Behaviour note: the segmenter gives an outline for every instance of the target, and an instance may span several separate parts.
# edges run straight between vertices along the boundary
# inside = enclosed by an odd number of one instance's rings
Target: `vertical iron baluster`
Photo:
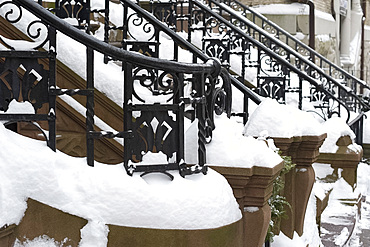
[[[246,124],[248,120],[249,116],[249,100],[248,95],[244,94],[243,93],[244,98],[243,96],[243,112],[244,110],[243,119],[243,124]]]
[[[341,101],[342,99],[345,104],[345,99],[343,100],[341,96],[342,95],[341,92],[341,88],[338,87],[338,97]],[[339,118],[341,115],[341,107],[339,103],[338,105],[338,112]]]
[[[124,75],[124,79],[123,84],[124,82],[123,99],[124,100],[123,107],[123,131],[128,131],[132,129],[131,123],[132,115],[132,87],[133,81],[132,72],[133,68],[132,64],[125,62],[122,65],[123,70],[125,71]],[[131,146],[131,141],[129,138],[125,138],[124,141],[124,164],[126,171],[130,171],[129,170],[128,164],[132,157],[132,150],[128,148],[132,147]],[[127,174],[131,175],[129,172]]]
[[[198,162],[200,166],[204,166],[206,162],[206,146],[205,148],[206,142],[206,114],[205,103],[204,103],[202,98],[205,94],[205,75],[203,74],[197,74],[194,76],[195,80],[196,96],[199,100],[198,104],[196,106],[196,117],[198,120]]]
[[[245,79],[245,66],[246,68],[245,63],[245,59],[246,61],[245,57],[245,53],[244,50],[241,56],[242,56],[241,60],[242,58],[242,64],[241,69],[242,69],[241,73],[242,81],[243,83]]]
[[[192,42],[191,40],[191,36],[192,30],[191,32],[191,27],[193,20],[194,16],[193,18],[193,7],[192,0],[189,0],[188,11],[188,32],[187,41],[191,43]]]
[[[87,20],[86,26],[87,24],[86,29],[87,30],[85,30],[87,34],[90,34],[91,28],[90,23],[90,19],[91,7],[90,0],[87,0],[86,5],[87,3],[87,12],[89,13],[86,22]]]
[[[175,98],[174,100],[174,104],[178,104],[179,106],[179,111],[178,109],[176,119],[178,123],[178,148],[179,146],[178,153],[176,159],[177,159],[177,163],[181,164],[181,160],[185,158],[184,151],[184,120],[185,104],[179,100],[184,97],[184,74],[182,73],[178,75],[179,85],[179,89],[178,94]]]
[[[109,0],[105,0],[104,19],[104,42],[109,43],[109,32],[110,28],[109,19]],[[104,63],[107,64],[109,59],[107,55],[104,55]]]
[[[122,48],[125,50],[127,50],[127,42],[126,44],[125,40],[128,36],[128,8],[127,4],[122,3],[123,7],[123,28],[122,32],[123,32]]]
[[[55,88],[56,84],[55,77],[56,79],[56,32],[55,28],[51,27],[49,27],[49,88]],[[56,151],[56,95],[49,94],[49,119],[48,123],[49,127],[49,136],[48,145],[52,150]]]
[[[302,79],[300,76],[299,81],[299,90],[298,88],[299,92],[299,96],[298,107],[301,111],[302,109],[303,95],[302,96],[303,91],[303,87],[302,89],[303,85]]]
[[[358,136],[358,144],[361,145],[363,144],[363,140],[364,126],[364,119],[365,115],[362,115],[361,120],[360,118],[359,125],[358,134],[355,135]]]
[[[87,145],[87,162],[89,166],[94,166],[94,140],[91,135],[91,132],[94,131],[94,92],[93,94],[94,86],[94,52],[92,48],[88,47],[87,47],[86,51],[86,55],[87,63],[86,61],[87,71],[87,84],[86,88],[92,91],[88,94],[86,102],[86,127],[87,135],[86,139]]]
[[[174,59],[173,57],[174,61],[178,61],[178,48],[179,48],[177,44],[176,43],[175,41],[174,44]]]

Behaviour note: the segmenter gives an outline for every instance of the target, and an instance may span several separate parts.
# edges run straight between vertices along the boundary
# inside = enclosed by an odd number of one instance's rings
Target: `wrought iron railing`
[[[231,8],[244,16],[268,32],[276,38],[284,42],[293,48],[302,55],[314,61],[316,65],[320,67],[324,72],[330,76],[343,82],[347,86],[351,88],[355,93],[360,94],[360,89],[365,88],[370,89],[366,82],[359,79],[329,60],[307,45],[273,22],[271,21],[261,14],[237,0],[223,0],[218,1],[227,5]],[[213,4],[218,2],[212,0],[208,1]],[[222,10],[220,8],[221,14],[222,16]]]
[[[239,23],[235,26],[241,26],[253,24],[258,24],[258,26],[265,30],[270,37],[274,36],[277,40],[281,41],[294,49],[296,53],[302,56],[295,56],[299,59],[303,58],[314,62],[312,63],[318,67],[310,69],[318,71],[323,76],[324,72],[327,76],[326,79],[327,81],[330,77],[335,85],[337,82],[343,85],[350,94],[356,94],[360,96],[361,104],[368,110],[368,105],[363,101],[361,100],[359,91],[365,88],[369,89],[370,87],[363,81],[350,74],[346,71],[330,61],[320,54],[272,22],[259,13],[237,1],[226,0],[221,2],[229,5],[230,7],[213,0],[208,1],[210,7],[214,9],[216,8],[221,16],[226,14],[231,22]],[[253,28],[249,33],[252,37],[257,38],[261,35],[265,35],[265,33],[261,33],[258,29]],[[237,14],[241,13],[243,16],[248,17],[248,10],[252,17],[244,20]],[[235,12],[232,10],[242,10],[242,12]],[[252,19],[252,23],[247,23]],[[350,98],[354,96],[346,96]]]
[[[127,0],[120,0],[123,7],[123,21],[122,26],[114,26],[110,24],[109,15],[109,1],[106,1],[105,14],[105,36],[104,40],[108,43],[110,39],[109,32],[113,30],[122,30],[124,39],[121,42],[122,48],[143,53],[149,56],[158,56],[160,47],[160,33],[170,36],[173,41],[173,47],[165,46],[166,51],[172,51],[172,60],[179,61],[179,49],[184,49],[191,53],[193,62],[200,61],[208,61],[211,57],[207,55],[174,31],[174,27],[172,21],[169,26],[157,20],[157,18],[149,13],[134,2]],[[242,116],[245,123],[248,117],[248,102],[250,100],[258,105],[261,101],[258,96],[239,80],[232,76],[227,76],[220,81],[231,80],[231,84],[241,91],[244,97],[244,112],[232,113],[234,115]],[[210,101],[216,101],[219,108],[226,108],[229,115],[231,108],[231,89],[222,85],[215,91],[216,95],[208,96]],[[160,11],[162,19],[167,20],[174,20],[163,14],[167,11]],[[147,35],[136,35],[141,32]],[[184,22],[181,26],[185,27]],[[211,112],[212,108],[207,110]],[[167,8],[169,6],[163,5]]]
[[[356,137],[355,138],[355,142],[360,145],[364,144],[363,143],[364,125],[364,119],[368,118],[366,114],[362,112],[354,119],[348,123],[349,126],[354,133]]]
[[[87,161],[89,165],[94,166],[94,139],[101,138],[124,138],[124,165],[129,175],[135,171],[148,172],[161,172],[176,169],[184,176],[189,174],[201,172],[206,173],[206,166],[205,145],[211,134],[212,129],[209,125],[213,113],[206,110],[211,108],[208,95],[214,95],[216,80],[221,73],[221,66],[213,59],[204,64],[196,64],[182,63],[144,56],[118,48],[100,41],[68,24],[32,0],[15,0],[2,2],[1,9],[5,9],[4,17],[11,23],[17,23],[21,21],[24,9],[32,13],[38,20],[29,24],[40,23],[44,28],[38,27],[35,37],[30,33],[31,38],[38,38],[45,32],[44,39],[30,50],[17,50],[15,46],[9,45],[7,50],[1,51],[0,55],[5,62],[1,65],[1,72],[0,84],[1,106],[5,113],[0,115],[2,119],[19,121],[26,120],[34,121],[41,120],[49,120],[49,130],[48,145],[55,150],[55,121],[56,115],[55,100],[58,95],[83,95],[87,97],[86,104],[86,123]],[[125,73],[123,80],[124,88],[124,109],[123,130],[116,133],[103,131],[99,132],[94,129],[94,52],[103,53],[111,58],[122,62]],[[86,89],[59,89],[55,83],[56,30],[68,36],[86,47],[86,72],[87,78]],[[198,119],[198,163],[192,166],[184,163],[184,139],[183,141],[185,106],[190,103],[195,110],[194,116]],[[21,101],[28,101],[34,106],[36,114],[6,114],[7,108],[7,103],[14,99]],[[142,154],[150,151],[155,152],[162,151],[170,160],[165,164],[158,164],[142,165],[135,163],[141,160]],[[38,106],[48,102],[49,113],[36,118]],[[49,70],[45,72],[40,69],[39,58],[49,59]],[[184,93],[184,84],[191,84],[192,92],[189,96]],[[150,93],[151,101],[142,95],[138,88],[142,88],[146,93]],[[3,37],[1,43],[6,44],[12,43]]]
[[[228,11],[229,24],[233,23],[227,27],[238,27],[237,32],[231,31],[240,37],[240,28],[247,34],[247,41],[255,46],[257,39],[261,43],[268,49],[274,53],[279,55],[276,60],[278,64],[286,60],[291,64],[279,69],[277,64],[268,57],[266,61],[270,66],[272,72],[279,72],[284,77],[292,78],[291,72],[296,73],[300,79],[307,81],[312,85],[310,95],[307,96],[316,109],[325,109],[327,117],[323,115],[324,119],[335,114],[341,114],[339,105],[330,107],[330,101],[334,102],[338,100],[342,101],[351,112],[358,112],[362,110],[368,110],[368,105],[358,96],[351,89],[327,74],[315,64],[283,42],[275,38],[259,27],[245,18],[239,15],[234,15],[230,9],[225,8],[217,3],[213,3],[223,10],[223,14]],[[288,92],[295,91],[301,92],[301,85],[287,88]],[[268,78],[275,73],[267,72],[262,67],[258,73],[264,72]],[[264,77],[259,79],[259,86],[267,84]],[[262,56],[271,57],[271,53],[264,49]],[[195,0],[194,3],[199,8],[206,9],[202,4]],[[214,17],[217,15],[207,8],[207,14]],[[226,19],[221,21],[218,14],[217,20],[224,26]],[[298,106],[301,106],[302,98],[300,94]],[[258,52],[260,53],[262,47],[258,46]],[[308,81],[307,74],[312,80]],[[287,86],[291,83],[287,80]],[[253,36],[258,37],[258,39],[253,38]],[[261,58],[261,54],[257,57]],[[271,85],[270,81],[267,85]],[[347,121],[350,119],[348,115]],[[262,60],[257,62],[263,62]],[[260,93],[262,88],[260,87]],[[276,85],[281,86],[281,84]],[[332,96],[327,95],[332,94]]]
[[[247,74],[246,70],[254,69],[253,73],[258,75],[257,80],[258,93],[263,96],[274,98],[281,102],[285,102],[287,95],[297,95],[299,99],[296,99],[298,108],[307,110],[310,105],[314,105],[316,113],[325,119],[334,115],[343,115],[343,109],[346,114],[347,122],[350,118],[350,112],[364,109],[368,107],[355,93],[322,71],[319,67],[287,45],[242,16],[234,15],[230,9],[227,13],[227,19],[218,14],[206,5],[196,0],[192,0],[185,5],[188,11],[187,20],[187,30],[179,30],[178,25],[175,30],[188,32],[188,41],[201,44],[203,51],[210,56],[217,57],[227,67],[233,67],[231,63],[237,59],[242,66],[240,73],[243,77]],[[310,101],[310,104],[306,106],[302,106],[305,101]],[[223,12],[224,16],[229,7],[224,7]],[[293,81],[292,77],[297,75],[299,79]],[[178,10],[177,1],[172,3],[177,7],[173,8]],[[193,35],[197,32],[201,32],[201,35]],[[182,16],[180,21],[183,22],[185,17]],[[310,88],[304,91],[305,86]],[[308,90],[309,94],[303,94]],[[185,6],[181,3],[180,7]],[[234,55],[233,59],[229,58]]]

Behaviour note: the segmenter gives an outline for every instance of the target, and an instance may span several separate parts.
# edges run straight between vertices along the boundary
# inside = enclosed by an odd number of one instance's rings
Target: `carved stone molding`
[[[15,239],[14,232],[16,225],[9,225],[11,226],[6,225],[2,227],[0,227],[0,246],[5,247],[11,247],[14,245]]]
[[[271,217],[271,210],[267,202],[272,193],[274,179],[278,176],[285,163],[282,162],[271,168],[254,166],[250,168],[226,167],[218,166],[209,166],[224,176],[232,187],[235,196],[243,213],[244,229],[244,247],[248,247],[263,246]]]
[[[317,161],[319,154],[319,149],[327,136],[326,133],[318,136],[306,136],[287,138],[273,138],[276,146],[282,151],[282,155],[288,155],[292,157],[292,162],[296,164],[295,169],[292,169],[289,173],[285,174],[285,185],[283,193],[292,208],[284,207],[288,217],[281,220],[280,229],[286,236],[293,238],[294,232],[298,232],[299,236],[303,234],[303,227],[306,208],[315,179],[315,174],[311,164]]]

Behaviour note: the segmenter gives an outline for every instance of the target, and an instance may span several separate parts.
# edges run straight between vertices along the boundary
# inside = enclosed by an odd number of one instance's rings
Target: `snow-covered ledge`
[[[343,119],[337,118],[332,118],[323,123],[323,127],[329,135],[320,149],[320,154],[318,158],[319,163],[331,164],[334,169],[342,168],[343,170],[342,174],[344,178],[350,185],[354,186],[356,183],[356,174],[357,166],[361,160],[363,155],[363,150],[361,146],[355,143],[355,135],[348,125],[347,125]]]
[[[237,122],[233,119],[228,119],[225,115],[215,116],[215,123],[216,127],[213,133],[212,142],[207,145],[207,162],[210,167],[223,175],[227,180],[233,189],[234,194],[243,212],[244,232],[244,247],[249,247],[262,246],[265,240],[266,235],[271,217],[271,210],[267,202],[271,195],[273,186],[273,181],[279,174],[284,164],[280,156],[267,146],[264,141],[258,140],[253,137],[242,136],[243,124]],[[195,162],[193,153],[196,153],[196,146],[194,146],[197,130],[197,124],[193,123],[188,130],[186,134],[187,143],[186,154],[187,163]]]
[[[270,99],[266,99],[254,111],[245,127],[244,132],[245,135],[256,136],[272,137],[276,146],[279,148],[283,155],[287,155],[292,157],[292,161],[296,164],[296,169],[291,170],[285,177],[285,182],[284,195],[291,206],[291,210],[286,207],[287,217],[281,221],[280,229],[287,236],[292,238],[295,230],[299,235],[303,235],[303,228],[304,218],[308,201],[315,179],[314,171],[312,165],[317,159],[319,155],[319,149],[327,136],[320,123],[310,114],[299,110],[291,106],[279,104],[274,100]]]
[[[38,210],[29,212],[30,200],[43,208],[40,204],[53,208],[66,215],[74,215],[89,222],[82,230],[81,239],[74,239],[76,244],[91,240],[89,233],[93,232],[99,236],[91,246],[105,246],[107,242],[108,226],[114,225],[123,229],[140,228],[156,230],[160,232],[176,230],[181,231],[204,231],[206,236],[208,230],[223,229],[227,227],[238,228],[242,215],[231,188],[224,177],[210,169],[207,175],[200,174],[183,178],[175,171],[170,173],[174,176],[173,182],[164,174],[152,174],[142,177],[138,175],[128,176],[122,165],[107,165],[96,162],[95,167],[87,166],[85,158],[74,158],[59,152],[54,152],[47,147],[45,142],[24,137],[10,131],[0,124],[0,227],[14,224],[19,226],[32,212],[44,214]],[[44,220],[44,224],[53,224],[58,222]],[[18,230],[18,237],[28,236]],[[238,231],[233,231],[233,238],[237,238]],[[157,246],[148,242],[146,246]],[[209,237],[203,241],[213,241]],[[160,157],[154,159],[166,157],[157,153]],[[207,242],[199,246],[208,246]],[[37,232],[42,235],[48,232]],[[44,228],[38,226],[35,230]]]

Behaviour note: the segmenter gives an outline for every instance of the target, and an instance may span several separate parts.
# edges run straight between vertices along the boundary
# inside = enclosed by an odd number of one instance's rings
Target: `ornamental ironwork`
[[[55,14],[60,18],[65,19],[69,18],[74,19],[77,21],[76,27],[80,28],[84,28],[90,25],[90,0],[56,0],[55,3]]]
[[[249,7],[237,0],[221,0],[221,2],[229,6],[236,12],[243,15],[251,22],[258,25],[264,30],[268,32],[270,36],[272,36],[278,39],[291,47],[297,52],[304,57],[313,61],[316,65],[322,69],[322,71],[331,77],[343,82],[345,86],[350,87],[355,94],[359,94],[358,88],[365,88],[370,89],[370,87],[363,81],[355,77],[317,52],[317,51],[311,48],[300,40],[295,37],[288,32],[269,20],[259,13],[252,8]],[[216,1],[211,0],[212,4],[219,6]],[[369,108],[365,106],[363,106],[365,111]],[[222,10],[227,12],[225,8],[222,8]]]
[[[55,48],[56,44],[55,39],[55,29],[40,20],[33,20],[28,23],[28,18],[24,18],[23,14],[24,10],[17,4],[12,1],[5,1],[0,4],[0,9],[5,20],[13,24],[21,24],[26,27],[26,33],[32,41],[20,40],[13,40],[0,35],[0,42],[6,48],[0,51],[0,110],[4,112],[0,114],[0,119],[6,123],[27,122],[33,123],[38,129],[42,131],[49,147],[56,150],[55,119],[56,112],[55,103],[55,95],[51,94],[49,90],[55,86]],[[9,105],[12,101],[23,102],[28,102],[33,105],[34,113],[8,113],[9,109]],[[40,128],[36,121],[47,121],[49,126],[48,135],[46,131]],[[44,105],[48,106],[48,111],[45,115],[38,111]],[[47,50],[41,49],[42,47]]]
[[[62,95],[79,95],[86,96],[86,120],[87,164],[94,166],[94,140],[102,138],[124,138],[124,165],[129,176],[136,172],[165,172],[169,170],[178,170],[182,176],[198,173],[207,173],[205,144],[211,139],[213,127],[213,112],[220,113],[231,109],[231,102],[228,98],[231,94],[231,88],[228,75],[216,60],[210,60],[203,64],[188,64],[158,59],[133,53],[104,43],[94,38],[70,25],[66,25],[62,20],[32,1],[13,0],[8,2],[17,6],[23,6],[45,24],[49,31],[48,38],[48,51],[37,50],[9,51],[0,52],[1,57],[6,58],[1,66],[2,84],[0,88],[4,92],[1,97],[3,109],[7,107],[6,102],[14,98],[18,100],[28,100],[37,108],[48,98],[49,114],[35,120],[47,120],[51,123],[49,127],[49,134],[55,139],[55,97]],[[123,80],[124,88],[124,109],[123,130],[118,132],[96,131],[94,124],[94,56],[95,50],[122,63],[122,67],[125,72]],[[60,89],[55,84],[55,66],[56,34],[55,29],[86,46],[86,87],[77,89]],[[187,114],[198,120],[198,162],[194,164],[185,164],[184,159],[184,117]],[[156,164],[144,165],[139,163],[146,152],[162,152],[168,157],[168,161],[163,164]],[[44,58],[49,60],[48,71],[41,70],[39,64],[27,61],[29,57],[38,61]],[[190,85],[191,93],[185,94],[184,89],[185,84]],[[22,113],[17,119],[31,119]],[[191,108],[190,112],[185,112],[185,107]],[[25,70],[19,75],[19,68]],[[145,16],[151,22],[151,17]],[[213,106],[209,105],[208,101],[212,102]],[[135,19],[140,21],[140,16]],[[55,150],[55,144],[51,147]],[[1,113],[0,118],[5,115]]]

